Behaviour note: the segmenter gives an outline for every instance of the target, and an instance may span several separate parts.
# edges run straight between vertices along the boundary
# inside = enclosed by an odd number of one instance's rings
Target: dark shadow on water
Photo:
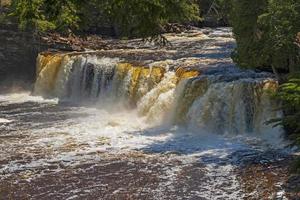
[[[186,155],[196,153],[200,153],[204,151],[213,150],[217,151],[220,150],[222,151],[225,150],[239,147],[242,144],[235,144],[228,139],[220,135],[214,134],[201,133],[200,131],[192,131],[185,127],[167,127],[157,126],[159,127],[150,128],[142,131],[138,131],[129,133],[134,135],[138,134],[139,135],[151,137],[167,137],[169,138],[161,142],[162,141],[155,142],[140,150],[151,153],[168,153],[173,152],[178,154],[182,154]]]
[[[190,155],[194,156],[202,163],[220,166],[230,164],[234,166],[241,167],[254,164],[265,164],[275,162],[279,160],[285,159],[289,156],[289,152],[281,149],[263,148],[259,145],[255,145],[247,144],[245,141],[231,137],[227,137],[222,135],[214,134],[201,133],[201,131],[197,130],[192,131],[184,127],[154,127],[141,131],[131,132],[130,134],[152,137],[169,137],[166,139],[155,141],[143,148],[137,150],[147,153],[186,155]]]

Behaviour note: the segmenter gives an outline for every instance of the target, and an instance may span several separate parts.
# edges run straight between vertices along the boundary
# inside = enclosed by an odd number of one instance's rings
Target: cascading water
[[[255,133],[261,134],[269,129],[264,125],[265,121],[269,119],[278,117],[276,111],[274,111],[275,105],[270,99],[267,92],[276,88],[277,84],[275,80],[263,80],[243,79],[238,81],[214,83],[210,85],[205,93],[201,96],[196,98],[188,112],[187,116],[188,120],[192,126],[196,126],[208,131],[222,134],[227,133],[232,134]],[[279,131],[274,129],[273,131]]]
[[[121,101],[136,104],[138,100],[142,97],[159,83],[163,77],[165,72],[165,68],[155,67],[143,67],[133,66],[127,63],[120,63],[118,59],[93,56],[87,55],[72,56],[66,55],[40,55],[37,60],[38,62],[38,77],[35,86],[34,93],[37,95],[41,95],[51,97],[58,97],[63,99],[67,99],[78,102],[88,100],[101,103],[108,101],[116,103],[116,101]]]
[[[166,36],[173,45],[164,51],[145,45],[142,50],[136,49],[75,53],[41,53],[37,59],[36,81],[34,87],[33,96],[27,93],[0,95],[0,165],[0,196],[18,199],[198,199],[241,199],[245,197],[256,199],[265,199],[265,194],[257,194],[248,187],[237,171],[246,163],[257,163],[281,159],[283,142],[280,137],[282,130],[265,124],[266,121],[281,114],[275,110],[276,104],[269,95],[269,91],[277,90],[277,82],[271,74],[238,69],[229,57],[235,42],[229,28],[213,30],[197,30],[191,32]],[[282,197],[281,174],[273,178],[274,185],[279,185],[276,190],[268,193],[271,198]],[[25,190],[32,196],[22,196]]]
[[[38,77],[35,86],[35,94],[63,98],[78,102],[91,101],[97,104],[115,105],[119,103],[128,107],[136,107],[140,116],[146,116],[149,122],[178,124],[200,129],[207,132],[222,134],[231,134],[235,135],[249,133],[263,134],[271,128],[263,124],[268,120],[277,117],[278,112],[274,111],[275,105],[267,93],[277,88],[277,83],[275,79],[269,78],[267,74],[259,74],[249,71],[242,71],[232,67],[223,68],[219,67],[211,69],[198,70],[175,66],[173,71],[167,67],[135,66],[131,64],[122,62],[116,58],[98,57],[94,55],[69,55],[59,54],[57,55],[40,55],[38,59]]]

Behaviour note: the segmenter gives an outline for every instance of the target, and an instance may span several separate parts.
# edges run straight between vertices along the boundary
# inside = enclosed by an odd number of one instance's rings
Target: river
[[[251,167],[268,169],[278,163],[288,160],[291,150],[286,147],[288,143],[283,137],[283,130],[279,127],[274,128],[264,122],[281,115],[281,111],[276,111],[277,104],[268,94],[277,88],[278,84],[272,74],[239,69],[232,62],[230,55],[235,45],[230,28],[198,29],[186,33],[166,35],[172,45],[162,49],[146,44],[135,49],[137,40],[127,42],[128,49],[79,53],[42,53],[37,60],[37,79],[32,91],[4,94],[0,95],[0,195],[7,199],[209,199],[287,199],[283,185],[286,177],[278,175],[283,171],[269,170],[261,175],[257,170],[251,174]]]

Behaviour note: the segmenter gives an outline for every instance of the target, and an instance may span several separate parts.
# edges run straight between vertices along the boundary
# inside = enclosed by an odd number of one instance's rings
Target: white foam
[[[3,123],[8,123],[12,122],[12,120],[4,119],[5,118],[0,118],[0,124]]]
[[[31,92],[22,92],[20,93],[12,93],[0,95],[0,104],[4,105],[13,104],[18,104],[28,102],[46,103],[58,103],[58,98],[48,99],[46,99],[40,96],[33,96],[32,97]]]

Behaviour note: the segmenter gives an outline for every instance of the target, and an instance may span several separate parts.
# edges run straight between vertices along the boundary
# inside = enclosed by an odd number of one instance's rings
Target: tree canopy
[[[53,0],[13,0],[13,14],[17,17],[21,28],[34,27],[41,31],[50,30],[58,30],[63,31],[68,30],[79,31],[89,27],[93,23],[97,23],[94,21],[106,21],[112,24],[119,29],[120,34],[123,36],[127,36],[150,37],[158,35],[162,30],[163,25],[170,22],[184,22],[196,20],[199,20],[199,10],[197,4],[192,0],[92,0],[88,1],[74,0],[63,0],[59,1]]]
[[[250,68],[259,68],[263,67],[268,68],[272,68],[275,73],[279,70],[286,72],[295,72],[300,70],[300,61],[299,46],[297,46],[296,41],[297,33],[300,32],[300,1],[296,0],[254,0],[250,1],[246,0],[233,0],[233,8],[231,12],[231,18],[234,32],[237,42],[237,47],[234,55],[234,59],[241,67]]]

